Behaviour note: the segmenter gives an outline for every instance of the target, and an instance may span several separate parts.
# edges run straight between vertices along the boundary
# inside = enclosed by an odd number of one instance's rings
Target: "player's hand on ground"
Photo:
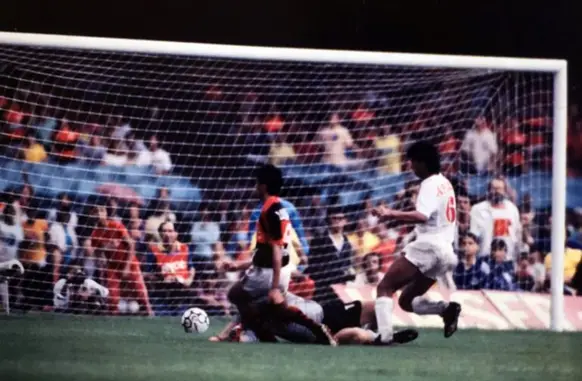
[[[275,289],[271,289],[268,294],[269,300],[272,304],[280,304],[284,303],[285,300],[283,296],[281,291],[277,288]]]

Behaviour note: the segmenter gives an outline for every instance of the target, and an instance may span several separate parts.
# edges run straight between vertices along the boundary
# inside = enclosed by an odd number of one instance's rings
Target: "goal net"
[[[225,271],[225,263],[240,263],[251,256],[260,203],[255,193],[254,169],[267,162],[281,167],[286,181],[281,195],[292,221],[291,263],[296,270],[289,288],[298,294],[324,302],[337,298],[342,289],[371,289],[414,235],[411,226],[381,223],[371,211],[380,204],[403,210],[413,209],[419,186],[404,156],[408,146],[422,139],[439,146],[443,173],[451,179],[457,192],[456,217],[459,223],[457,248],[463,264],[469,242],[463,242],[471,228],[471,208],[487,198],[491,179],[501,177],[508,201],[518,209],[515,220],[524,227],[518,232],[498,224],[492,233],[482,226],[475,258],[491,258],[491,240],[501,238],[506,244],[507,277],[486,278],[476,266],[459,267],[440,287],[483,288],[547,292],[543,258],[551,250],[552,160],[554,77],[552,72],[412,66],[403,64],[321,62],[302,58],[297,61],[252,53],[230,57],[226,47],[218,54],[178,54],[122,51],[97,44],[65,48],[0,44],[0,187],[2,191],[1,260],[19,259],[25,272],[7,277],[12,309],[115,314],[179,314],[188,306],[199,306],[215,314],[233,313],[226,299],[227,288],[241,277],[237,272]]]

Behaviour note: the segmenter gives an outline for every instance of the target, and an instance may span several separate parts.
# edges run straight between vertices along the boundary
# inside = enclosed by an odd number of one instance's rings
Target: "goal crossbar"
[[[556,59],[539,59],[498,57],[402,53],[338,50],[329,50],[294,48],[248,46],[179,42],[109,38],[43,34],[0,32],[0,44],[7,44],[67,49],[79,49],[161,54],[220,58],[274,60],[279,61],[301,61],[358,64],[374,64],[412,66],[431,68],[483,69],[515,71],[558,72],[566,69],[567,61]]]

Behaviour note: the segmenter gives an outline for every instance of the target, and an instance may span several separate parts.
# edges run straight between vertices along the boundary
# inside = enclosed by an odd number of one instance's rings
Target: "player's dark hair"
[[[507,251],[508,248],[506,243],[504,240],[500,239],[494,239],[491,244],[491,252],[498,250],[502,250]]]
[[[257,183],[262,185],[266,185],[267,190],[267,194],[276,196],[279,195],[283,184],[283,178],[282,171],[278,168],[270,163],[266,165],[262,166],[256,170],[255,176]]]
[[[429,174],[437,174],[441,172],[440,156],[439,152],[435,145],[427,141],[419,141],[414,143],[408,148],[407,153],[407,158],[412,161],[420,162],[424,164]]]

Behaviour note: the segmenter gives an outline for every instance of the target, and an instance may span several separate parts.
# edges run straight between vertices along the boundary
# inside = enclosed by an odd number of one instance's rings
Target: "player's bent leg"
[[[374,331],[357,327],[353,327],[351,328],[345,328],[338,332],[334,337],[340,345],[378,345],[377,335]],[[400,331],[395,332],[391,341],[387,345],[405,344],[415,340],[418,336],[418,331],[411,329],[405,329]]]
[[[277,342],[276,337],[269,331],[265,329],[261,314],[256,306],[253,302],[252,296],[244,288],[243,282],[237,282],[232,286],[227,295],[229,301],[236,306],[239,312],[241,325],[246,329],[253,331],[261,342]]]
[[[378,335],[377,340],[379,344],[383,343],[387,344],[392,342],[393,334],[392,316],[393,308],[393,297],[394,293],[415,279],[419,272],[417,267],[404,257],[399,257],[393,263],[377,287],[377,297],[375,305],[375,312],[378,328]]]
[[[423,297],[422,297],[434,284],[436,281],[419,273],[414,280],[404,288],[399,298],[399,305],[404,311],[413,312],[420,315],[435,314],[439,315],[443,312],[447,305],[444,301],[431,301]]]
[[[453,302],[447,302],[442,300],[438,301],[432,301],[423,296],[432,286],[435,282],[435,280],[420,274],[412,283],[405,287],[399,299],[399,305],[404,311],[411,312],[421,315],[438,315],[442,317],[444,322],[444,335],[448,338],[457,330],[458,320],[461,310],[460,304]]]
[[[304,314],[299,308],[282,303],[284,304],[272,305],[271,310],[274,318],[283,323],[295,323],[308,329],[314,335],[316,339],[315,343],[336,346],[337,344],[328,328],[324,325],[316,322]]]

